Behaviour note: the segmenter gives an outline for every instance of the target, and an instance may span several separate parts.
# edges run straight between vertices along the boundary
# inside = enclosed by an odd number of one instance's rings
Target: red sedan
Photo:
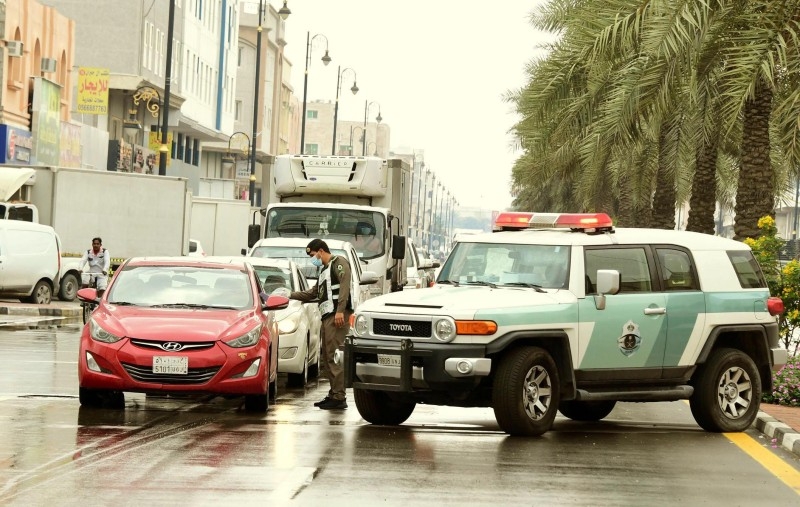
[[[184,257],[179,258],[137,258],[129,260],[116,273],[102,299],[96,300],[96,289],[81,289],[77,295],[83,302],[100,302],[82,331],[78,367],[80,404],[87,406],[124,407],[123,392],[166,393],[206,393],[226,395],[244,395],[245,410],[266,411],[277,390],[278,332],[273,310],[287,307],[288,298],[271,295],[263,301],[261,282],[248,263],[219,263]]]

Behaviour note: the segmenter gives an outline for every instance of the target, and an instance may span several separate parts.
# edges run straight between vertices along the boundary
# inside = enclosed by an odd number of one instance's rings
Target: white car
[[[285,238],[268,238],[262,239],[255,243],[248,253],[248,257],[263,258],[284,258],[295,262],[306,278],[317,279],[317,268],[311,264],[311,260],[305,249],[310,240],[307,238],[287,237]],[[362,271],[363,261],[359,258],[355,249],[351,243],[338,240],[325,240],[333,255],[340,255],[347,259],[351,267],[352,272],[351,295],[354,311],[363,302],[372,296],[369,287],[378,281],[378,275],[371,271]]]
[[[279,334],[278,347],[278,372],[288,374],[288,386],[304,387],[309,377],[316,377],[319,373],[320,349],[321,317],[317,303],[304,303],[298,300],[290,300],[287,308],[275,311]],[[310,287],[308,282],[296,263],[287,259],[282,259],[234,256],[236,257],[206,257],[212,261],[245,261],[251,264],[259,279],[266,294],[271,294],[277,290],[279,294],[288,296],[289,292],[306,290]]]
[[[407,272],[406,281],[403,290],[426,288],[432,285],[434,278],[434,269],[439,267],[439,263],[424,257],[410,238],[407,238],[407,243],[405,263]]]
[[[193,239],[189,239],[189,250],[188,257],[205,257],[206,255],[205,250],[204,250],[200,241]]]

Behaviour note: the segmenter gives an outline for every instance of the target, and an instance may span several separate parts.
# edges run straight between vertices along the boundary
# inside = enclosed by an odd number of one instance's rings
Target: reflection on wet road
[[[267,415],[243,412],[241,398],[159,397],[127,393],[125,410],[81,409],[77,399],[77,328],[0,330],[0,485],[0,505],[42,505],[367,505],[716,505],[798,505],[798,495],[723,437],[699,430],[685,403],[620,404],[606,421],[590,425],[558,418],[552,431],[537,439],[508,438],[495,424],[492,409],[465,409],[419,406],[407,423],[399,427],[370,426],[361,419],[350,396],[348,411],[323,411],[311,406],[327,392],[327,383],[314,380],[304,389],[282,389]]]

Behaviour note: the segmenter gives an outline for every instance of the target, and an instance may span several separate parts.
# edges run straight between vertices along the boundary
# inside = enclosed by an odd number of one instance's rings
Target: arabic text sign
[[[88,114],[108,114],[109,69],[103,68],[79,67],[77,103],[77,112]]]

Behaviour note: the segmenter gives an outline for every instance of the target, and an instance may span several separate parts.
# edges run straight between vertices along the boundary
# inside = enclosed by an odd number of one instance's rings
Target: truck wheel
[[[745,353],[737,349],[721,348],[712,352],[705,364],[700,367],[695,377],[695,389],[690,401],[690,408],[697,423],[706,431],[717,432],[739,432],[745,430],[751,426],[757,415],[762,393],[760,376],[753,360]]]
[[[78,290],[80,286],[80,282],[74,274],[69,273],[62,278],[59,289],[58,298],[63,301],[74,301]]]
[[[416,403],[410,402],[397,401],[390,398],[388,394],[380,391],[373,391],[353,388],[353,393],[357,409],[362,418],[371,424],[386,425],[399,425],[406,421],[414,411]]]
[[[559,377],[555,363],[548,352],[538,347],[522,347],[510,351],[501,359],[494,379],[492,402],[496,419],[500,427],[510,435],[521,436],[538,436],[548,431],[551,427],[557,411],[559,396]]]
[[[44,280],[39,280],[36,284],[30,296],[25,299],[26,302],[37,304],[50,304],[52,297],[52,289],[48,282]]]
[[[616,405],[616,401],[589,401],[567,400],[562,400],[559,404],[559,411],[567,418],[577,421],[598,421],[603,419],[610,414]]]

